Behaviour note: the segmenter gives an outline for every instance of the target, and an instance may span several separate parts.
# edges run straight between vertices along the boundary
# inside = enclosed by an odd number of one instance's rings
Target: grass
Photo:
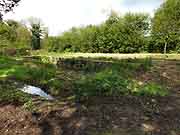
[[[18,90],[21,86],[25,84],[34,86],[41,87],[48,85],[50,87],[54,85],[53,82],[54,81],[50,82],[48,81],[55,77],[56,71],[56,69],[54,65],[46,64],[42,64],[40,61],[26,60],[20,58],[4,57],[0,57],[0,85],[1,83],[0,92],[0,100],[6,101],[8,102],[12,102],[17,100],[17,102],[26,102],[28,98],[29,99],[30,99],[29,95],[23,93]],[[14,83],[15,82],[19,85],[15,85]]]
[[[149,57],[155,59],[168,59],[172,60],[170,59],[180,60],[180,54],[166,54],[166,55],[158,53],[144,53],[126,54],[122,54],[116,53],[118,54],[112,53],[114,54],[106,53],[60,53],[50,52],[52,53],[46,52],[42,50],[43,51],[40,51],[32,52],[32,55],[37,56],[48,57],[61,58],[76,58],[80,57],[89,58],[104,58],[108,59],[106,58],[121,59],[125,59],[132,58],[143,59]]]
[[[7,57],[0,57],[0,79],[4,79],[11,78],[17,81],[24,81],[28,83],[29,82],[36,82],[41,83],[45,82],[54,77],[55,73],[55,67],[54,69],[53,65],[43,64],[37,61],[26,61],[22,59],[18,59]]]

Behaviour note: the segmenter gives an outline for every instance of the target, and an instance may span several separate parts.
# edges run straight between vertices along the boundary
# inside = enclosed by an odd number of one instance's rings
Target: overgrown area
[[[27,84],[41,87],[46,89],[50,94],[58,96],[63,96],[63,91],[69,93],[68,97],[69,96],[75,96],[79,101],[79,98],[87,98],[93,96],[109,96],[132,95],[136,95],[159,96],[166,96],[167,92],[166,88],[155,82],[144,83],[136,79],[134,74],[138,71],[144,72],[150,69],[152,65],[152,60],[147,58],[148,59],[134,59],[122,60],[106,59],[104,58],[100,59],[96,58],[92,59],[88,58],[64,59],[59,59],[56,68],[54,65],[41,63],[41,58],[33,60],[24,58],[0,57],[0,76],[2,81],[14,81],[20,84]],[[70,73],[69,76],[65,75],[66,73]],[[66,90],[63,89],[66,88]]]

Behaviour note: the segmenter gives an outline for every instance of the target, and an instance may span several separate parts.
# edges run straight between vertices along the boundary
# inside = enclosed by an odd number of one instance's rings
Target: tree
[[[41,38],[43,38],[45,31],[45,29],[44,29],[42,21],[38,18],[31,17],[28,19],[28,23],[30,23],[31,39],[31,46],[33,50],[36,50],[41,49]]]
[[[57,50],[61,52],[65,51],[76,52],[105,53],[134,53],[141,52],[145,51],[147,42],[148,41],[146,37],[149,33],[150,20],[148,15],[146,14],[133,14],[129,13],[124,16],[119,16],[116,12],[112,11],[108,18],[105,22],[101,24],[96,26],[94,25],[89,25],[85,27],[75,27],[66,32],[62,33],[58,38],[57,42],[56,43],[56,47],[54,47],[53,51],[57,51]]]
[[[127,13],[126,15],[122,17],[117,15],[118,14],[111,14],[109,18],[106,21],[106,22],[99,27],[99,33],[97,39],[97,43],[99,50],[99,52],[106,53],[135,53],[144,51],[145,46],[144,45],[146,41],[145,38],[149,30],[149,22],[150,24],[149,16],[145,14],[137,14]]]
[[[9,27],[6,23],[2,22],[0,22],[0,49],[2,49],[2,48],[7,46],[9,43],[8,39],[9,35]]]
[[[8,37],[9,41],[14,42],[16,41],[17,35],[17,28],[20,27],[21,24],[19,22],[12,20],[8,20],[4,22],[8,23],[7,24],[9,28],[9,32]]]
[[[173,51],[180,46],[179,44],[180,40],[179,38],[180,32],[180,0],[166,0],[156,12],[152,22],[152,35],[153,39],[155,42],[155,47],[161,51],[162,53],[164,50],[164,53],[168,52],[172,50]]]
[[[31,33],[27,27],[26,25],[19,23],[19,25],[16,29],[16,42],[14,43],[16,47],[23,48],[30,48],[31,37]]]
[[[41,35],[42,32],[40,24],[32,24],[31,27],[32,38],[31,39],[31,45],[33,50],[37,50],[41,48],[41,39],[42,33]]]
[[[128,13],[124,16],[123,21],[123,28],[122,26],[123,31],[121,36],[123,36],[123,43],[125,47],[124,53],[125,52],[130,53],[141,52],[146,51],[146,41],[147,43],[146,37],[149,33],[150,27],[150,18],[148,14],[138,13],[132,14],[134,13]]]
[[[10,11],[12,11],[15,6],[17,6],[18,2],[20,2],[20,0],[0,0],[0,21],[2,21],[2,18],[4,14]]]
[[[6,20],[0,23],[0,43],[1,47],[16,48],[28,48],[29,46],[31,34],[27,27],[19,22],[12,20]]]

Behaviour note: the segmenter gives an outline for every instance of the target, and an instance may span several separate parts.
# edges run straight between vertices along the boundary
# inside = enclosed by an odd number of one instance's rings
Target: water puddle
[[[25,85],[24,87],[20,89],[22,91],[28,94],[39,96],[44,98],[48,100],[54,100],[54,98],[50,95],[49,95],[46,93],[41,89],[40,88],[29,85]]]

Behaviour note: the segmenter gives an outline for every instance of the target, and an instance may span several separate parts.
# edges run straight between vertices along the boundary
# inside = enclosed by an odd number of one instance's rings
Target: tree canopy
[[[180,34],[180,1],[178,0],[166,0],[156,12],[154,17],[152,21],[152,34],[155,41],[155,48],[162,50],[163,50],[164,44],[168,43],[166,44],[168,45],[167,47],[168,51],[175,49],[175,48],[180,46],[179,42],[180,42],[179,36]]]
[[[23,24],[22,24],[19,22],[12,20],[5,20],[5,21],[0,23],[0,47],[4,47],[8,48],[12,47],[13,48],[22,48],[22,47],[26,48],[30,47],[30,40],[31,34],[27,27]]]
[[[112,53],[131,53],[145,51],[146,47],[144,46],[145,42],[145,37],[147,34],[149,30],[150,22],[150,17],[146,14],[142,14],[140,13],[136,14],[132,13],[128,13],[124,16],[120,16],[116,13],[114,12],[113,11],[105,22],[99,25],[90,25],[85,27],[73,28],[59,36],[59,44],[56,44],[56,51],[62,51],[83,52],[91,52]]]

